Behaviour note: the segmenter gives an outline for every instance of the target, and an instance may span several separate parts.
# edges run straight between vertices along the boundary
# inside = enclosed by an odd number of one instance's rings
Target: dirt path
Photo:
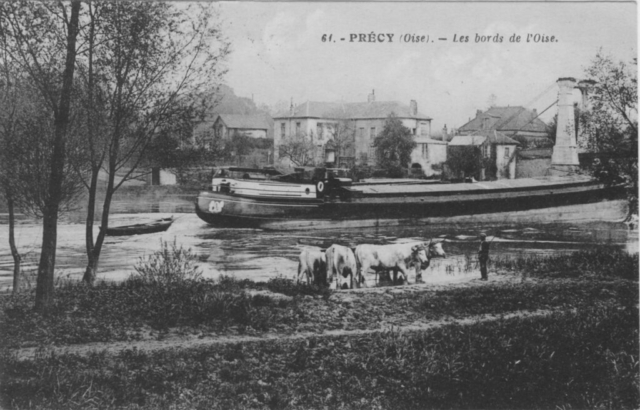
[[[298,329],[294,327],[261,333],[250,329],[246,333],[233,326],[222,331],[186,334],[174,328],[167,333],[158,333],[149,329],[141,335],[142,339],[134,341],[100,342],[59,346],[33,347],[12,350],[20,360],[29,360],[41,355],[58,354],[67,354],[86,355],[103,352],[114,355],[126,350],[134,350],[150,352],[166,349],[185,349],[203,346],[276,340],[296,340],[314,337],[355,336],[387,332],[407,332],[430,331],[446,325],[456,323],[462,325],[520,317],[529,317],[549,315],[555,311],[550,310],[520,311],[502,314],[473,315],[462,318],[447,318],[435,320],[406,312],[400,314],[387,311],[379,320],[369,324],[367,328],[357,328],[337,329],[332,326],[326,326],[328,322],[341,320],[328,306],[320,306],[312,299],[320,297],[305,296],[311,301],[307,308],[320,310],[315,317],[316,326],[301,325]],[[347,310],[364,315],[373,314],[362,310],[364,306],[372,307],[372,297],[387,303],[393,299],[393,295],[412,293],[430,293],[445,289],[489,286],[497,284],[520,283],[525,281],[538,282],[538,279],[526,279],[519,275],[507,274],[498,274],[491,277],[489,282],[466,278],[459,281],[442,284],[415,284],[403,286],[367,288],[333,292],[331,298],[337,305],[348,306]],[[251,293],[265,293],[272,297],[290,299],[291,297],[264,291],[255,291]],[[385,305],[376,304],[378,309]]]
[[[64,354],[87,355],[104,352],[110,355],[114,355],[126,350],[135,350],[149,352],[173,348],[186,349],[213,345],[230,344],[244,342],[260,342],[274,340],[297,340],[314,337],[356,336],[370,334],[388,332],[409,332],[428,331],[455,323],[462,325],[470,325],[475,323],[509,319],[517,317],[538,317],[553,314],[552,310],[538,310],[534,311],[523,311],[497,315],[492,314],[472,316],[462,319],[454,319],[434,321],[417,321],[408,325],[398,326],[391,324],[383,323],[375,329],[337,330],[328,330],[317,332],[299,332],[286,334],[269,332],[254,336],[248,335],[193,335],[187,336],[171,335],[160,340],[154,339],[132,341],[101,343],[93,343],[42,348],[26,348],[14,350],[19,360],[29,360],[41,355],[60,355]]]

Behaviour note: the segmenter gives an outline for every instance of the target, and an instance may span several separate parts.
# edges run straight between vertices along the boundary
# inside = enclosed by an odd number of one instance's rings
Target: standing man
[[[487,265],[489,257],[489,244],[486,240],[486,235],[483,231],[480,235],[480,247],[478,253],[478,257],[480,265],[481,275],[481,280],[487,281],[488,279]]]

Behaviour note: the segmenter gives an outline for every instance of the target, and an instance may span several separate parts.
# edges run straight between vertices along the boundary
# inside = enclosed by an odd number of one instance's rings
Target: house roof
[[[413,138],[416,143],[424,144],[445,145],[448,143],[440,140],[436,140],[428,137],[417,136]]]
[[[269,126],[264,116],[260,115],[252,115],[230,114],[220,114],[216,121],[221,120],[228,128],[237,129],[260,129],[267,130]]]
[[[450,146],[478,146],[483,144],[488,138],[484,136],[477,136],[471,135],[469,136],[454,136],[451,141],[447,144]]]
[[[294,107],[293,114],[288,111],[277,114],[273,119],[290,118],[318,118],[337,119],[341,118],[358,119],[383,119],[393,112],[400,118],[411,118],[421,120],[431,120],[431,118],[419,112],[415,115],[412,115],[410,106],[396,101],[381,101],[349,103],[339,103],[307,101]]]
[[[477,131],[472,134],[477,135],[486,136],[491,144],[512,145],[519,145],[519,142],[507,136],[503,133],[495,130],[480,130],[482,131]]]
[[[471,120],[459,128],[459,132],[473,131],[485,129],[494,129],[500,131],[524,131],[546,133],[547,125],[537,117],[538,113],[534,110],[530,110],[520,106],[507,107],[490,107],[487,111],[478,113],[475,118]],[[486,120],[488,122],[483,129],[483,124]]]
[[[472,145],[480,145],[487,141],[491,144],[500,145],[519,145],[519,142],[506,136],[505,134],[494,130],[485,130],[476,132],[471,135],[455,136],[448,144],[453,146]]]

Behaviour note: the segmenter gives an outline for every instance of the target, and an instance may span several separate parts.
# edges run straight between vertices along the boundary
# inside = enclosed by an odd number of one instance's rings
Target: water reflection
[[[435,238],[444,241],[447,259],[434,259],[425,277],[427,283],[460,281],[479,276],[478,272],[465,270],[465,265],[475,263],[478,232],[485,231],[490,236],[492,256],[543,255],[589,248],[597,244],[604,244],[631,252],[638,252],[638,230],[628,230],[626,224],[604,223],[525,225],[507,225],[503,226],[474,224],[433,225],[416,227],[374,228],[340,231],[269,232],[249,229],[218,229],[207,226],[192,213],[176,214],[172,209],[171,213],[117,214],[111,218],[111,226],[145,221],[173,214],[179,218],[167,232],[127,237],[108,237],[104,245],[98,279],[121,280],[128,276],[139,259],[159,248],[160,240],[173,241],[196,252],[205,276],[215,278],[222,274],[255,280],[265,280],[280,275],[291,278],[296,276],[298,255],[303,247],[326,248],[334,242],[352,247],[362,243],[384,244]],[[84,225],[80,223],[64,223],[59,228],[57,270],[76,278],[81,277],[86,261],[84,253]],[[31,269],[37,265],[42,231],[39,224],[24,222],[16,230],[18,245],[24,256],[23,268]],[[8,246],[0,246],[0,290],[11,284],[13,262]],[[0,238],[8,238],[8,225],[0,225]]]

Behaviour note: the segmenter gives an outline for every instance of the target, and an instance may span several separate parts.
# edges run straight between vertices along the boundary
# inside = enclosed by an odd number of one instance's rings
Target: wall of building
[[[550,157],[546,158],[538,158],[530,159],[518,158],[516,166],[516,178],[524,178],[539,177],[546,176],[549,168],[551,164],[551,158]]]
[[[496,157],[497,179],[514,179],[516,174],[516,166],[517,158],[514,157],[512,161],[510,162],[511,157],[513,157],[515,153],[516,145],[496,145]]]
[[[259,130],[255,129],[257,130],[238,130],[240,131],[246,135],[253,138],[267,138],[267,130]]]
[[[447,158],[447,145],[440,143],[418,143],[416,149],[413,150],[411,154],[411,162],[410,167],[414,164],[420,164],[423,171],[426,176],[432,176],[437,174],[441,174],[441,170],[434,170],[432,166],[444,163]]]

